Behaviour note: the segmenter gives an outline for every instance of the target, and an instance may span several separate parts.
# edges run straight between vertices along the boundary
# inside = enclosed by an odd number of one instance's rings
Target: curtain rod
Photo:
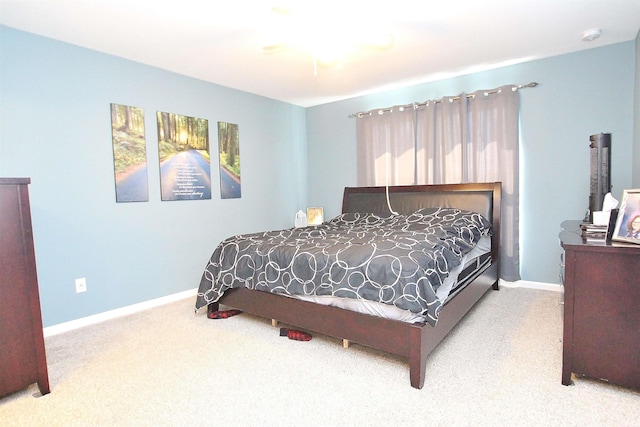
[[[421,106],[427,105],[431,102],[438,103],[442,102],[440,98],[439,100],[426,101],[421,103],[416,103],[385,108],[375,109],[364,112],[360,112],[349,115],[349,118],[360,118],[367,115],[371,115],[374,113],[383,114],[387,112],[392,112],[393,108],[397,108],[401,111],[406,108],[411,108],[415,109]],[[536,82],[529,82],[531,83],[514,86],[513,91],[524,88],[534,88],[539,84]],[[499,89],[494,89],[492,90],[488,90],[483,93],[486,95],[491,94],[498,93]],[[452,101],[460,99],[460,95],[448,98]],[[473,94],[469,94],[465,96],[468,98],[472,98],[475,96]]]

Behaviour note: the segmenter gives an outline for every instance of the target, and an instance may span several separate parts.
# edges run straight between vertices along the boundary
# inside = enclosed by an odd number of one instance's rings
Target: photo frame
[[[640,244],[640,189],[626,189],[624,191],[615,226],[611,239],[614,241],[622,241],[636,244]]]
[[[323,208],[321,207],[308,207],[307,210],[307,222],[309,226],[314,225],[319,225],[323,223],[324,222],[323,213]]]

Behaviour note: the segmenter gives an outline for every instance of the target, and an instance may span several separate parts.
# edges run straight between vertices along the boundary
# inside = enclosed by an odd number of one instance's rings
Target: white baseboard
[[[142,311],[169,303],[195,296],[197,292],[196,288],[189,290],[159,298],[128,306],[71,321],[44,328],[43,332],[45,337],[51,336],[94,324]],[[558,292],[562,292],[562,286],[558,284],[554,284],[521,280],[514,282],[508,282],[501,279],[499,285],[509,288],[524,288],[535,289]]]
[[[500,280],[499,286],[503,286],[509,288],[523,288],[543,290],[557,292],[562,292],[563,288],[561,284],[554,284],[541,282],[537,282],[521,280],[514,282],[508,282],[501,279]]]
[[[42,330],[45,337],[56,335],[65,332],[119,317],[124,316],[166,304],[195,296],[197,292],[197,288],[159,298],[128,306],[116,309],[90,316],[59,324],[47,327]]]

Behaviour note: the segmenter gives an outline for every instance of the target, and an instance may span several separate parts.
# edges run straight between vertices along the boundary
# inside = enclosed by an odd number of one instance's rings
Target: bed
[[[408,358],[411,386],[420,389],[424,386],[426,359],[430,353],[490,288],[498,290],[501,183],[460,184],[376,187],[348,187],[344,189],[342,214],[320,226],[230,237],[218,246],[203,273],[196,301],[196,311],[206,306],[209,313],[219,310],[220,305],[243,311],[300,329],[342,339],[346,347],[351,342]],[[357,240],[368,234],[360,230],[375,222],[386,241],[395,236],[395,229],[413,228],[425,222],[430,224],[434,215],[446,220],[445,226],[438,225],[428,232],[440,236],[441,228],[455,227],[456,243],[462,235],[465,241],[460,243],[464,251],[457,249],[445,239],[447,245],[438,256],[433,256],[434,266],[410,273],[400,272],[396,258],[376,266],[366,266],[370,270],[377,268],[380,279],[366,281],[376,281],[379,295],[393,296],[382,303],[364,300],[373,292],[364,285],[363,274],[344,279],[349,284],[327,289],[327,282],[340,282],[344,277],[344,271],[350,269],[348,256],[356,258],[355,264],[362,264],[356,255],[336,246],[348,231],[340,232],[344,222],[351,223]],[[259,250],[268,251],[271,258],[274,248],[287,252],[308,250],[299,233],[324,233],[323,238],[336,238],[320,250],[326,255],[339,258],[321,274],[320,261],[304,257],[304,263],[314,265],[311,273],[294,273],[273,267],[272,257],[260,273],[274,288],[263,290],[256,280],[257,272],[252,277],[219,268],[222,259],[232,257],[254,267],[257,261],[239,255],[236,250],[248,241]],[[466,279],[447,282],[448,273],[433,273],[445,264],[455,268]],[[471,259],[467,256],[481,239],[490,242],[481,256]],[[398,313],[409,313],[407,320],[373,310],[367,306],[388,308]],[[290,244],[259,240],[264,236],[280,238],[282,234],[298,243]],[[383,283],[384,277],[405,289],[419,289],[415,295],[389,288],[390,283]],[[345,295],[344,288],[353,288],[354,277],[360,278],[356,288],[365,295]],[[414,286],[432,275],[437,286]],[[490,231],[475,232],[476,224],[489,225]],[[291,287],[300,290],[304,295],[292,295]],[[386,250],[376,239],[375,250]],[[406,246],[406,236],[394,246]],[[409,257],[414,262],[418,252],[414,250]],[[318,240],[311,240],[311,246],[319,246]],[[369,259],[386,257],[372,254]],[[450,287],[443,296],[442,287]],[[354,308],[361,302],[364,308]],[[342,273],[336,275],[337,265]],[[390,213],[390,206],[397,215]]]

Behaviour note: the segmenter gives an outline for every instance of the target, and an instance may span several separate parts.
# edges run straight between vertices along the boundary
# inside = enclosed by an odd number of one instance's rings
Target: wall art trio
[[[156,112],[161,201],[190,200],[204,200],[211,199],[211,158],[208,120],[206,119],[164,112]],[[111,120],[116,198],[116,202],[143,202],[149,200],[147,160],[144,113],[142,108],[111,103]],[[221,199],[241,198],[239,129],[237,124],[218,122],[218,152]]]

